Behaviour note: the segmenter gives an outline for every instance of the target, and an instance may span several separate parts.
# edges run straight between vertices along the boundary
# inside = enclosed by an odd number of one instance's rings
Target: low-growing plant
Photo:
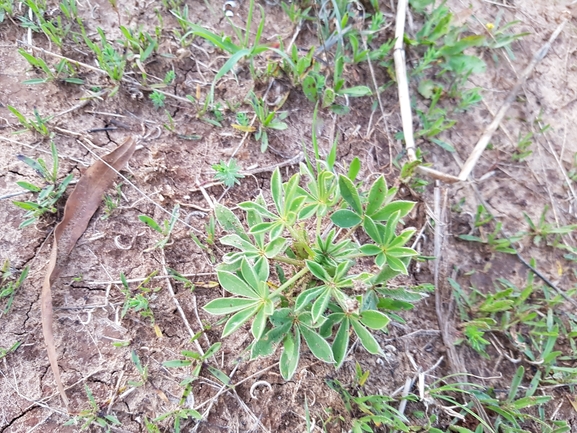
[[[575,323],[561,318],[553,311],[565,301],[559,294],[545,286],[539,286],[535,281],[534,274],[530,273],[523,287],[518,287],[504,279],[498,279],[494,289],[484,294],[477,288],[463,289],[456,281],[448,279],[454,291],[462,323],[463,337],[458,343],[465,342],[482,356],[489,359],[488,348],[490,344],[486,334],[506,337],[510,347],[514,347],[522,357],[538,367],[543,381],[551,381],[555,383],[569,383],[577,377],[577,369],[563,366],[563,352],[559,351],[558,338],[570,336],[575,328]],[[537,266],[533,260],[532,267]]]
[[[4,358],[11,353],[13,353],[20,347],[21,343],[22,342],[15,342],[11,347],[7,348],[0,347],[0,359],[2,359]]]
[[[141,380],[136,382],[134,381],[128,381],[129,386],[138,387],[143,386],[147,382],[149,375],[148,366],[143,366],[139,356],[134,348],[131,352],[131,359],[135,366],[140,376]]]
[[[166,97],[162,92],[161,94],[158,90],[154,90],[150,95],[149,97],[153,104],[157,109],[164,107]]]
[[[533,240],[534,246],[539,246],[543,240],[549,245],[556,246],[559,242],[560,237],[563,235],[569,234],[576,230],[577,230],[577,224],[573,224],[564,226],[557,227],[555,224],[546,222],[546,216],[549,210],[549,206],[546,205],[537,222],[533,221],[526,212],[522,212],[525,220],[529,226],[529,231],[520,233],[523,235],[529,235]]]
[[[23,81],[23,84],[32,85],[39,84],[43,84],[50,81],[60,81],[64,83],[75,84],[84,84],[84,80],[75,77],[76,73],[75,69],[70,64],[67,60],[63,59],[54,66],[54,72],[41,57],[37,57],[29,53],[22,49],[17,50],[30,64],[32,66],[44,72],[47,78],[36,78]]]
[[[12,306],[16,292],[21,286],[27,277],[28,275],[29,267],[25,266],[18,277],[19,278],[15,278],[15,272],[11,269],[10,262],[7,258],[0,271],[1,272],[0,279],[0,302],[5,303],[5,304],[0,312],[0,316],[9,312]]]
[[[240,180],[245,176],[239,173],[240,168],[237,165],[236,159],[232,158],[227,162],[222,161],[218,164],[213,164],[212,168],[215,172],[214,177],[216,181],[222,182],[228,188],[232,188],[235,184],[240,185]]]
[[[120,202],[122,195],[121,186],[122,188],[122,183],[118,183],[115,188],[115,195],[106,194],[103,199],[104,201],[104,205],[103,214],[101,218],[103,220],[108,219],[112,214],[116,210],[120,204]]]
[[[50,41],[60,48],[62,48],[66,38],[71,31],[72,23],[68,22],[60,16],[56,16],[56,18],[52,20],[47,20],[45,17],[47,10],[46,2],[41,2],[33,0],[24,0],[22,3],[26,4],[34,14],[34,18],[31,20],[26,16],[20,16],[19,18],[23,27],[29,28],[37,32],[42,31]]]
[[[264,7],[260,6],[260,12],[261,18],[254,38],[251,42],[251,26],[254,14],[255,4],[254,0],[250,0],[245,31],[239,30],[236,26],[232,26],[235,31],[239,43],[234,43],[229,36],[218,35],[210,31],[204,26],[193,23],[188,19],[188,9],[186,5],[181,12],[171,10],[172,14],[176,17],[181,27],[185,30],[185,34],[180,37],[181,44],[186,45],[189,38],[196,36],[203,38],[230,56],[214,77],[210,92],[206,102],[206,107],[212,107],[214,100],[214,93],[216,82],[235,68],[240,61],[247,60],[252,76],[255,77],[254,61],[255,57],[270,50],[283,58],[293,67],[291,58],[284,52],[268,44],[261,44],[260,40],[264,29],[265,21]]]
[[[147,287],[152,278],[156,275],[157,271],[154,271],[143,280],[134,291],[131,290],[125,277],[124,272],[120,274],[122,285],[121,291],[125,298],[120,317],[124,318],[128,311],[131,310],[139,314],[141,317],[149,319],[158,337],[162,336],[161,330],[155,322],[155,318],[150,305],[150,301],[155,299],[157,292],[162,289],[159,287]]]
[[[481,226],[476,225],[479,235],[475,234],[466,234],[458,235],[459,239],[472,242],[476,242],[487,245],[492,251],[501,253],[512,254],[516,254],[516,250],[513,247],[513,242],[519,240],[522,236],[517,235],[513,237],[505,237],[501,231],[502,227],[502,222],[496,222],[492,232],[487,231]]]
[[[100,68],[106,72],[115,85],[109,94],[110,97],[114,96],[118,91],[120,87],[120,82],[123,76],[126,65],[126,56],[117,51],[111,43],[109,43],[104,32],[100,27],[97,31],[100,38],[100,44],[93,42],[84,34],[84,38],[85,42],[88,46],[95,54]]]
[[[497,390],[472,383],[449,383],[446,378],[441,378],[425,388],[425,399],[431,402],[437,401],[441,403],[439,407],[447,409],[446,404],[448,404],[453,418],[450,431],[455,431],[461,433],[472,433],[485,432],[489,433],[506,432],[522,432],[535,431],[523,429],[529,425],[538,427],[537,431],[549,433],[565,433],[571,430],[566,421],[553,421],[544,414],[544,405],[553,398],[545,395],[535,395],[538,388],[540,377],[539,371],[534,375],[523,395],[519,396],[521,390],[520,386],[525,376],[525,367],[519,366],[513,378],[505,398],[500,398],[497,394]],[[474,431],[461,425],[457,425],[458,421],[463,420],[468,416],[476,420],[478,426]],[[492,418],[486,420],[478,413],[473,403],[475,399]],[[429,431],[438,433],[442,431],[435,428]],[[539,410],[525,411],[535,407]]]
[[[191,374],[181,383],[181,386],[187,386],[199,377],[203,365],[211,371],[217,371],[213,367],[203,363],[208,359],[213,356],[220,350],[221,342],[214,343],[203,355],[195,351],[185,350],[181,351],[181,353],[185,359],[181,360],[172,360],[163,362],[164,367],[170,368],[191,367]],[[202,333],[198,333],[192,340],[194,340],[200,337]]]
[[[178,219],[180,212],[180,207],[177,203],[173,209],[171,216],[169,220],[164,220],[162,224],[157,223],[154,219],[146,215],[141,215],[138,217],[140,221],[144,223],[152,229],[157,232],[164,237],[159,241],[152,247],[145,251],[150,251],[158,248],[163,249],[167,244],[170,238],[170,236]]]
[[[395,312],[412,308],[412,304],[426,296],[432,286],[392,288],[386,283],[399,274],[407,274],[410,259],[418,253],[405,245],[416,231],[410,227],[398,232],[401,221],[414,206],[413,202],[394,200],[397,188],[388,188],[382,175],[370,185],[355,181],[359,168],[358,159],[345,175],[333,172],[335,153],[331,151],[327,162],[316,162],[316,171],[309,160],[284,184],[277,168],[271,178],[272,207],[259,195],[255,200],[238,204],[246,214],[247,229],[231,210],[218,204],[214,213],[222,228],[230,234],[221,237],[220,242],[238,250],[226,254],[217,269],[219,283],[232,297],[218,298],[208,303],[203,309],[214,315],[230,315],[223,329],[223,337],[230,335],[247,323],[251,323],[251,332],[254,339],[248,348],[251,358],[272,355],[279,344],[283,346],[280,362],[280,371],[285,380],[292,377],[298,365],[302,339],[315,357],[338,368],[342,365],[349,347],[349,338],[356,336],[364,348],[373,355],[383,353],[374,334],[385,329],[392,318],[402,320]],[[355,272],[356,261],[362,258],[365,264],[371,256],[377,272]]]
[[[81,424],[80,429],[81,431],[86,429],[93,423],[103,428],[106,432],[110,432],[112,426],[122,425],[116,416],[108,414],[104,414],[87,384],[84,384],[90,407],[81,411],[64,424],[64,426],[68,426]]]
[[[288,112],[269,111],[267,104],[263,99],[258,97],[253,92],[249,96],[249,101],[255,112],[258,122],[258,127],[254,135],[255,139],[261,143],[261,152],[265,152],[269,143],[267,130],[284,130],[288,128],[288,126],[283,120],[288,116]]]
[[[31,132],[36,132],[44,136],[48,136],[51,134],[47,124],[51,117],[42,117],[34,107],[34,118],[30,119],[26,118],[19,110],[12,106],[8,105],[7,108],[16,116],[18,120],[25,129],[20,131],[15,132],[18,133],[24,132],[27,130]]]
[[[1,23],[5,20],[6,16],[10,17],[13,13],[14,9],[14,0],[0,0],[0,23]]]
[[[400,412],[393,406],[398,403],[394,398],[383,395],[365,395],[362,391],[362,386],[353,394],[336,379],[331,379],[326,381],[328,386],[339,394],[344,403],[346,409],[351,413],[352,419],[352,433],[370,432],[374,432],[373,428],[385,426],[393,430],[398,431],[409,432],[409,426],[410,422],[407,417]],[[412,400],[417,400],[413,396]]]
[[[44,179],[48,185],[40,186],[24,181],[15,182],[21,187],[37,195],[36,201],[13,201],[13,204],[27,211],[24,217],[24,221],[20,224],[19,229],[34,223],[37,219],[47,213],[55,213],[57,209],[55,206],[64,193],[67,187],[73,178],[72,174],[67,175],[61,182],[58,182],[58,171],[59,167],[57,147],[51,141],[52,167],[50,170],[42,158],[35,160],[20,154],[18,158],[33,169],[38,175]]]

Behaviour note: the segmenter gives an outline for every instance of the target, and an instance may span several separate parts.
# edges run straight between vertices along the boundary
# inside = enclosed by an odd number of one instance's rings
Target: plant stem
[[[285,289],[290,286],[297,281],[306,274],[310,270],[306,267],[304,267],[292,277],[283,284],[280,287],[270,294],[270,298],[274,298],[274,297],[279,295]]]
[[[297,232],[291,227],[287,225],[286,226],[287,229],[291,235],[296,241],[303,240],[303,246],[309,255],[310,258],[312,258],[316,255],[314,253],[306,241],[306,239],[303,239],[301,235],[300,237]]]
[[[300,260],[293,259],[286,257],[278,256],[276,256],[271,259],[274,260],[285,263],[300,267],[304,267],[304,262]]]

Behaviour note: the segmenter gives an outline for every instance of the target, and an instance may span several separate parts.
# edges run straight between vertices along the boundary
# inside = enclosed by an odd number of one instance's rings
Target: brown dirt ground
[[[141,278],[162,267],[159,252],[142,252],[156,241],[156,236],[136,219],[140,213],[163,219],[161,211],[124,183],[121,205],[107,220],[100,209],[71,255],[66,270],[54,288],[55,334],[61,372],[74,410],[88,408],[83,382],[88,384],[103,411],[110,409],[123,423],[118,431],[143,432],[143,420],[175,409],[182,392],[179,382],[186,377],[185,369],[164,369],[161,362],[179,358],[180,350],[195,350],[162,280],[155,280],[161,288],[151,306],[164,337],[158,339],[150,325],[131,314],[119,320],[123,299],[116,280],[122,271],[129,278]],[[447,353],[440,335],[433,295],[405,316],[406,324],[396,324],[379,337],[388,356],[380,359],[356,348],[338,372],[305,353],[294,378],[286,384],[278,373],[277,356],[248,362],[239,356],[249,337],[246,329],[227,339],[213,364],[230,374],[236,366],[233,383],[248,379],[220,396],[198,432],[235,431],[304,432],[304,397],[318,426],[330,414],[336,419],[325,427],[332,432],[347,431],[350,418],[338,394],[327,387],[324,380],[335,377],[345,384],[353,384],[355,362],[371,372],[365,391],[391,394],[417,373],[409,358],[425,371]],[[479,192],[510,234],[526,227],[522,211],[537,219],[546,203],[553,207],[559,225],[576,223],[575,198],[561,174],[574,168],[577,149],[577,21],[574,15],[526,84],[472,175]],[[115,98],[93,102],[54,120],[51,125],[89,137],[99,156],[112,150],[130,133],[149,135],[130,163],[128,174],[132,183],[166,209],[180,202],[190,224],[201,232],[208,218],[195,211],[208,206],[196,184],[212,180],[210,165],[228,157],[241,140],[241,134],[229,126],[233,117],[227,115],[224,128],[215,128],[196,118],[196,108],[171,99],[166,102],[180,134],[201,136],[199,141],[185,141],[163,129],[165,114],[123,87]],[[39,293],[52,243],[51,232],[60,215],[43,220],[35,226],[19,230],[23,212],[6,199],[0,202],[0,262],[8,258],[15,269],[32,268],[27,281],[16,295],[11,313],[0,317],[0,348],[23,342],[19,350],[0,360],[0,432],[73,432],[79,427],[63,427],[65,418],[46,355],[40,323]],[[55,82],[31,88],[20,81],[38,76],[16,50],[16,40],[26,40],[26,30],[6,20],[0,27],[0,114],[3,140],[0,155],[0,196],[17,191],[16,180],[35,181],[34,173],[15,157],[19,154],[37,158],[48,143],[33,134],[11,135],[19,126],[5,105],[13,105],[30,117],[35,106],[42,115],[58,113],[78,104],[85,88]],[[463,115],[445,138],[456,146],[458,159],[465,160],[524,66],[557,26],[566,10],[562,2],[509,2],[506,6],[474,0],[468,23],[473,32],[483,33],[482,26],[502,13],[504,22],[519,20],[516,30],[532,33],[512,46],[516,58],[508,63],[500,53],[484,75],[472,80],[484,90],[485,104]],[[458,241],[455,235],[468,232],[479,199],[469,183],[441,187],[448,214],[441,280],[453,275],[461,285],[489,289],[498,277],[521,284],[528,271],[514,256],[496,255],[478,245]],[[351,113],[340,118],[322,111],[321,145],[327,148],[336,135],[339,139],[339,161],[349,161],[357,154],[363,161],[364,175],[385,171],[390,184],[396,184],[397,171],[389,172],[389,150],[383,124],[379,122],[368,135],[369,101],[351,101]],[[245,143],[239,157],[242,168],[263,167],[282,162],[300,152],[302,141],[310,146],[313,107],[299,91],[292,91],[285,106],[290,112],[287,131],[271,134],[271,150],[262,155],[254,139]],[[146,67],[150,74],[160,76],[173,67],[178,80],[168,91],[180,95],[195,94],[198,82],[206,82],[198,61],[216,71],[225,60],[203,46],[180,58],[155,56]],[[186,227],[178,224],[165,258],[167,265],[199,283],[215,279],[210,259],[192,241]],[[535,258],[541,271],[565,290],[575,286],[577,278],[559,252],[526,244],[522,255]],[[481,377],[503,377],[481,381],[487,386],[506,387],[517,365],[499,357],[499,364],[483,362],[472,350],[459,345],[458,351],[470,372]],[[77,178],[95,158],[69,133],[59,131],[55,139],[61,158],[61,173],[73,172]],[[215,289],[199,286],[193,293],[176,284],[177,298],[196,333],[201,323],[216,322],[199,308],[215,296]],[[111,40],[119,36],[115,15],[106,0],[92,0],[93,10],[79,9],[90,31],[102,26]],[[268,172],[244,179],[241,186],[225,193],[220,202],[230,206],[268,190]],[[120,11],[124,25],[153,27],[157,20],[152,6],[139,1],[125,1]],[[531,131],[537,118],[552,127],[547,134],[535,137],[532,155],[521,164],[510,159],[518,135]],[[241,71],[238,82],[228,77],[217,86],[217,99],[241,102],[254,83]],[[190,19],[232,35],[216,1],[213,15],[200,0],[190,7]],[[266,38],[279,34],[288,42],[294,30],[278,6],[265,6],[267,14]],[[456,175],[459,165],[450,154],[426,142],[418,143],[436,168]],[[432,182],[421,197],[401,187],[401,193],[420,202],[410,223],[421,229],[433,204]],[[567,388],[557,389],[551,406],[559,419],[569,419],[577,432],[577,416],[566,398]],[[192,389],[195,407],[213,397],[221,385],[205,374]],[[149,369],[150,382],[126,395],[128,381],[140,379],[130,357],[133,349]],[[401,128],[395,88],[384,94],[391,136]],[[412,266],[411,282],[432,282],[432,272],[427,263]],[[369,83],[369,71],[364,67],[348,71],[351,84]],[[424,254],[433,254],[433,232],[428,226],[419,247]],[[217,326],[198,341],[205,349],[221,337]],[[452,373],[452,366],[444,359],[426,380]],[[90,64],[93,60],[83,52],[66,48],[62,54]],[[162,51],[176,54],[176,41],[166,31]],[[89,85],[105,85],[107,80],[93,73],[82,72]],[[452,0],[451,8],[465,18],[469,4]],[[56,52],[43,36],[34,33],[34,44]],[[251,385],[261,379],[272,386],[256,388],[257,400],[250,396]],[[241,26],[248,6],[243,3],[233,19]],[[224,190],[218,186],[207,189],[212,198],[220,198]],[[451,212],[451,206],[465,199],[462,213]],[[170,15],[164,14],[166,29],[178,25]],[[87,133],[91,128],[118,127],[115,131]],[[297,42],[306,45],[312,33],[305,30]],[[115,340],[131,341],[129,347],[113,347]],[[447,319],[457,337],[456,315]],[[184,431],[193,431],[193,421],[184,421]],[[393,143],[393,157],[401,150],[401,143]],[[393,16],[387,1],[381,7]],[[431,413],[443,413],[438,407],[430,407]],[[205,95],[209,86],[201,85],[200,92]],[[377,71],[378,79],[385,80],[384,72]],[[266,84],[254,86],[261,92]],[[565,240],[575,247],[573,237]]]

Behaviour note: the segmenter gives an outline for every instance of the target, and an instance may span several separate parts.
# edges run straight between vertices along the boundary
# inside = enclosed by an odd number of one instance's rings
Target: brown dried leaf
[[[124,167],[134,152],[137,140],[133,137],[128,137],[124,143],[115,150],[94,163],[82,176],[67,201],[62,221],[56,226],[53,247],[41,294],[41,316],[43,332],[50,363],[59,392],[67,408],[68,400],[60,376],[55,346],[52,326],[53,322],[53,314],[51,288],[61,273],[64,263],[77,241],[87,228],[90,220],[102,201],[103,194],[112,184],[117,175],[116,172]]]

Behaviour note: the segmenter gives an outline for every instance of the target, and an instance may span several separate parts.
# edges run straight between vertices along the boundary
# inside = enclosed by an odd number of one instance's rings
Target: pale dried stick
[[[493,135],[499,126],[511,104],[514,102],[517,95],[537,64],[545,57],[552,44],[563,29],[568,20],[564,20],[553,33],[546,44],[535,54],[530,62],[521,74],[517,83],[509,93],[507,97],[491,123],[485,130],[465,164],[458,177],[460,181],[464,181],[468,178]]]
[[[170,276],[167,270],[166,266],[164,250],[161,248],[161,263],[168,290],[171,297],[182,319],[189,334],[194,341],[198,351],[204,357],[204,352],[202,348],[197,339],[194,338],[195,334],[191,327],[189,322],[178,300],[175,295],[170,279]]]
[[[400,107],[403,130],[406,145],[406,149],[410,161],[415,161],[416,157],[412,117],[405,59],[405,54],[403,46],[405,22],[408,0],[399,0],[397,4],[397,9],[395,35],[394,55],[395,70],[398,86],[398,90]]]
[[[416,161],[416,155],[411,107],[405,60],[405,54],[403,46],[403,41],[405,22],[407,7],[407,0],[399,0],[397,6],[394,54],[395,71],[398,85],[399,100],[403,130],[408,157],[411,162]],[[428,167],[424,167],[420,165],[416,168],[421,173],[442,181],[448,183],[458,182],[459,178]]]

